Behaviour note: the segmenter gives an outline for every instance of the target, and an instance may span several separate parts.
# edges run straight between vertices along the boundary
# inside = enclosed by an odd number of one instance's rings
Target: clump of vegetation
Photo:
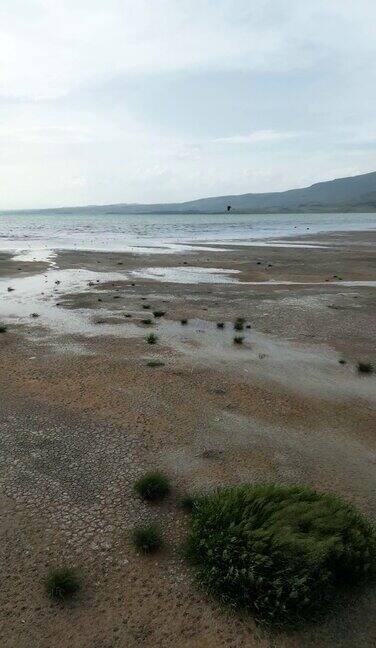
[[[0,333],[5,333],[7,330],[7,326],[4,324],[0,324]]]
[[[223,329],[225,326],[224,322],[218,322],[217,324],[217,328],[219,329]]]
[[[165,315],[165,311],[157,310],[153,312],[154,317],[159,318],[164,316]]]
[[[196,504],[197,498],[194,497],[190,495],[185,495],[181,500],[180,505],[183,510],[188,513],[192,513],[194,509]]]
[[[50,597],[56,600],[64,600],[73,596],[80,588],[80,582],[75,570],[67,567],[51,569],[46,580],[46,588]]]
[[[217,491],[196,501],[187,547],[187,552],[195,567],[199,582],[206,588],[237,609],[247,609],[253,612],[258,620],[281,625],[288,625],[311,619],[312,615],[325,610],[341,585],[361,582],[376,571],[376,536],[370,524],[350,505],[330,494],[320,494],[307,487],[270,485],[252,486],[246,485]]]
[[[147,366],[150,367],[158,367],[165,366],[165,364],[163,361],[159,360],[151,360],[147,362]]]
[[[241,317],[238,317],[234,323],[234,329],[238,331],[242,331],[244,328],[245,319]]]
[[[187,318],[183,318],[182,320],[181,318],[181,323],[182,325],[186,325],[188,324],[188,320]]]
[[[369,374],[373,372],[373,365],[369,362],[363,362],[359,361],[357,365],[358,370],[360,373],[364,373]]]
[[[162,501],[170,493],[171,487],[168,477],[162,473],[156,472],[150,472],[145,475],[136,482],[134,487],[136,492],[140,495],[142,499],[151,502]]]
[[[149,325],[153,324],[153,320],[150,318],[145,318],[147,319],[142,319],[141,322],[145,325]]]
[[[344,359],[339,359],[339,364],[343,365],[346,364],[346,360]]]
[[[142,308],[146,310],[150,309],[150,305],[148,304],[144,304],[143,303]]]
[[[152,333],[151,333],[146,336],[146,340],[148,344],[154,344],[156,343],[158,338],[156,334]]]
[[[244,338],[243,336],[234,336],[233,341],[235,342],[233,343],[239,345],[243,344]]]
[[[133,541],[136,548],[144,554],[149,554],[154,553],[162,547],[163,543],[162,537],[160,532],[158,528],[154,525],[148,525],[148,526],[136,528],[133,532]]]

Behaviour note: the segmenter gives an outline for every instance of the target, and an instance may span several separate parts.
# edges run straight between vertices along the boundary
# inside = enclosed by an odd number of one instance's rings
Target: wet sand
[[[360,376],[355,365],[360,360],[376,363],[376,232],[334,234],[287,241],[300,247],[227,246],[183,253],[136,255],[128,253],[58,252],[53,259],[39,262],[13,260],[7,252],[0,255],[0,318],[9,328],[0,338],[1,356],[1,562],[4,576],[1,597],[0,645],[18,647],[80,646],[84,648],[125,647],[260,647],[305,648],[337,646],[368,648],[376,640],[373,613],[376,596],[371,588],[346,597],[338,609],[320,624],[290,634],[257,629],[251,619],[231,618],[211,599],[196,589],[180,552],[188,521],[178,502],[185,493],[204,492],[220,485],[250,482],[308,483],[318,489],[340,493],[375,521],[375,472],[376,374]],[[78,599],[64,607],[48,602],[42,580],[49,567],[63,562],[79,566],[84,585]],[[168,472],[175,487],[168,503],[153,508],[140,502],[131,489],[136,478],[152,467]],[[167,549],[148,559],[136,554],[128,538],[133,527],[146,519],[157,521],[163,529]],[[233,321],[241,315],[246,321],[243,345],[233,345]],[[157,345],[148,345],[144,338],[149,331],[158,333]],[[149,359],[161,359],[165,365],[153,368],[146,365]],[[164,316],[155,318],[152,311],[164,311]]]

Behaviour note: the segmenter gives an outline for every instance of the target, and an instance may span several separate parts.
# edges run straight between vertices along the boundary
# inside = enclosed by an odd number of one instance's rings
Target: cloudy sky
[[[0,0],[0,209],[117,202],[175,201],[213,195],[277,190],[308,185],[315,181],[376,170],[376,0]]]

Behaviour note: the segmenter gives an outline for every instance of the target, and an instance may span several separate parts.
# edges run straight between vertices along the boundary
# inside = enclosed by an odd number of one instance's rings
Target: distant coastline
[[[0,214],[22,213],[69,214],[80,213],[121,215],[154,214],[213,214],[225,212],[231,217],[231,213],[242,214],[253,214],[336,213],[376,213],[376,171],[365,174],[318,183],[305,188],[288,190],[282,192],[260,193],[251,193],[239,195],[231,195],[203,198],[177,203],[154,203],[150,204],[128,203],[76,206],[69,207],[65,206],[52,208],[33,209],[1,210]]]

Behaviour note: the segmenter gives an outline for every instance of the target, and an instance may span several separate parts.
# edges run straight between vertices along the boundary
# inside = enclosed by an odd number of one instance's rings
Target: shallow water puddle
[[[330,286],[335,285],[348,287],[376,287],[376,280],[350,281],[346,281],[308,282],[276,280],[260,281],[242,281],[238,278],[242,271],[230,269],[188,266],[178,267],[147,267],[132,271],[130,275],[144,279],[150,279],[165,283],[194,284],[210,283],[217,284],[234,284],[258,286],[319,286],[317,285]]]
[[[89,285],[96,286],[98,291],[98,285],[109,281],[124,280],[126,275],[118,273],[102,273],[79,269],[72,269],[60,270],[51,268],[44,273],[25,277],[0,279],[0,317],[7,323],[27,323],[35,327],[40,325],[48,327],[59,334],[70,333],[113,334],[114,327],[110,325],[97,325],[92,320],[94,311],[87,309],[66,309],[57,305],[61,299],[68,295],[84,292],[88,289]],[[131,328],[129,324],[124,323],[127,329]]]
[[[168,345],[180,352],[191,356],[197,362],[206,366],[218,366],[238,373],[240,378],[245,374],[281,384],[297,391],[316,396],[342,399],[344,395],[353,398],[355,392],[358,397],[376,402],[375,378],[371,377],[365,378],[360,376],[352,365],[339,365],[339,355],[326,345],[313,345],[298,343],[292,340],[282,339],[247,328],[241,333],[234,331],[232,322],[227,322],[224,329],[218,329],[215,322],[193,319],[183,326],[179,323],[166,320],[161,322],[158,332],[160,342]],[[244,337],[243,344],[239,345],[234,344],[235,334]]]
[[[132,271],[131,275],[145,279],[153,279],[157,281],[188,284],[207,283],[234,283],[239,280],[231,276],[241,273],[237,270],[230,270],[218,268],[212,268],[187,266],[185,267],[150,267]]]

